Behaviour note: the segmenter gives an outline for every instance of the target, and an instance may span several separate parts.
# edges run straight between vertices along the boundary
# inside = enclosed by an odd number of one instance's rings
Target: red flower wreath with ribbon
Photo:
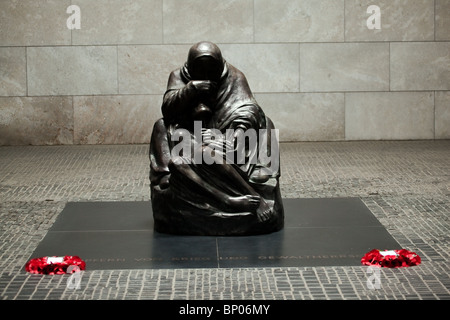
[[[363,265],[382,267],[389,268],[395,268],[415,266],[421,264],[421,258],[416,253],[409,251],[405,249],[397,250],[386,250],[382,251],[377,249],[375,249],[365,254],[361,261]]]
[[[48,257],[34,258],[27,262],[25,266],[25,270],[30,273],[39,274],[51,274],[49,275],[58,274],[66,274],[70,266],[78,267],[68,271],[71,273],[76,272],[80,270],[85,270],[86,265],[84,261],[77,256],[65,256],[63,257]]]

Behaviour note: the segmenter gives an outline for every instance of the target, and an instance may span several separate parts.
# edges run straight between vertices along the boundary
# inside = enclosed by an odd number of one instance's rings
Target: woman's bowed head
[[[163,118],[154,124],[150,148],[152,205],[157,229],[178,233],[197,233],[192,230],[185,230],[185,226],[196,221],[203,225],[205,221],[211,221],[209,227],[203,226],[202,230],[209,234],[227,234],[223,224],[224,218],[249,217],[253,215],[258,219],[243,224],[230,234],[252,233],[254,227],[262,232],[278,230],[282,227],[283,213],[278,183],[279,175],[279,163],[278,132],[255,100],[243,73],[225,61],[219,48],[211,42],[200,42],[191,47],[185,64],[170,74],[167,89],[163,98],[162,110]],[[174,221],[186,221],[188,218],[190,223],[178,227],[173,225]],[[271,227],[261,228],[260,223],[268,223]],[[212,217],[222,217],[216,223]]]
[[[180,71],[180,76],[184,87],[181,92],[177,92],[185,103],[163,103],[162,112],[165,119],[174,119],[181,115],[185,117],[188,115],[185,111],[191,111],[188,113],[193,117],[188,120],[195,120],[208,121],[212,113],[213,100],[217,92],[217,87],[226,69],[226,63],[223,58],[220,49],[214,44],[210,42],[200,42],[193,46],[189,51],[187,61],[184,66]],[[164,98],[172,101],[171,97],[176,93],[169,89]],[[169,83],[177,75],[170,76]],[[188,105],[192,110],[184,110]]]

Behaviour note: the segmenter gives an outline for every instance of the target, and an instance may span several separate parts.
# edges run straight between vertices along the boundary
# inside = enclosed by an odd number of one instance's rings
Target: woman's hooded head
[[[182,71],[183,76],[188,80],[208,80],[218,82],[226,71],[226,64],[224,59],[223,59],[221,51],[218,46],[210,42],[199,42],[190,48],[187,61]]]

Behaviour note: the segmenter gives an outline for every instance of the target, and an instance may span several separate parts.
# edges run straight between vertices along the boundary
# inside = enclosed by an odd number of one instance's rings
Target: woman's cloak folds
[[[171,170],[171,150],[178,141],[172,141],[172,135],[178,129],[182,128],[190,131],[193,144],[202,144],[192,130],[193,119],[190,114],[173,114],[164,111],[171,110],[171,105],[178,103],[189,103],[185,110],[192,110],[199,101],[189,101],[182,96],[182,90],[191,79],[187,65],[171,73],[163,102],[163,117],[155,123],[150,144],[150,176],[152,205],[156,231],[178,234],[209,235],[238,235],[266,233],[280,230],[283,226],[284,216],[279,186],[279,159],[278,140],[271,136],[273,124],[256,102],[243,73],[224,61],[224,69],[215,93],[206,103],[212,111],[212,117],[203,125],[207,128],[218,129],[225,135],[227,129],[254,129],[258,138],[257,150],[253,150],[255,158],[246,157],[245,162],[233,165],[235,168],[248,183],[268,204],[272,212],[270,220],[260,222],[254,213],[246,212],[227,212],[227,208],[221,203],[203,194],[181,174],[176,170]],[[184,157],[184,162],[188,165],[206,182],[232,196],[242,196],[242,188],[220,170],[216,170],[219,164],[208,165],[195,163]],[[268,153],[272,152],[271,157],[258,157],[260,150]],[[265,177],[261,179],[259,172],[264,172]]]

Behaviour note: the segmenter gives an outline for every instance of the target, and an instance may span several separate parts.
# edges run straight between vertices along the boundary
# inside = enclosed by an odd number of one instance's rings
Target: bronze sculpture
[[[163,117],[154,124],[150,145],[150,175],[152,207],[156,231],[165,233],[199,235],[246,235],[267,233],[277,231],[283,227],[284,215],[279,186],[280,177],[278,139],[273,123],[264,113],[253,96],[244,74],[226,61],[217,45],[210,42],[200,42],[190,48],[186,64],[170,74],[161,109]]]

